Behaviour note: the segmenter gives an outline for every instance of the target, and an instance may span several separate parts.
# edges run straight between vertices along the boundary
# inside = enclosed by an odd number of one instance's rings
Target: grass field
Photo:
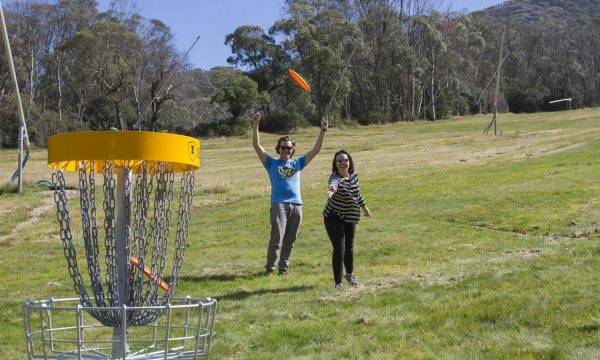
[[[189,241],[177,295],[210,296],[220,300],[211,359],[600,359],[600,108],[573,111],[523,115],[500,114],[498,136],[481,136],[490,116],[463,117],[445,121],[334,129],[328,132],[324,148],[302,174],[304,218],[288,276],[263,277],[268,236],[269,186],[267,177],[252,148],[250,137],[201,141],[201,169],[196,172],[196,187]],[[1,359],[26,358],[21,306],[25,299],[63,298],[75,295],[66,267],[50,193],[32,185],[36,180],[49,178],[45,149],[35,149],[26,171],[26,193],[16,196],[8,185],[0,189],[0,287]],[[355,258],[358,288],[334,289],[330,262],[331,246],[325,232],[321,215],[333,153],[341,147],[351,152],[361,179],[361,189],[374,217],[362,220],[357,227]],[[16,151],[0,151],[0,179],[7,180],[14,170]],[[311,129],[295,134],[300,154],[311,148],[319,130]],[[278,137],[262,133],[262,144],[270,150]],[[75,200],[70,210],[79,208]]]

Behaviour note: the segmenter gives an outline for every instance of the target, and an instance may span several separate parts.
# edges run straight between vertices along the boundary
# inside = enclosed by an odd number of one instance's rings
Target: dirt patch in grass
[[[394,288],[405,282],[415,282],[422,283],[426,286],[455,286],[461,280],[461,276],[448,274],[438,274],[437,272],[423,273],[412,271],[401,274],[389,273],[378,278],[359,283],[357,286],[347,286],[345,283],[343,289],[334,289],[333,286],[330,292],[318,298],[318,301],[327,302],[342,302],[359,297],[365,294],[369,294],[377,292],[381,290]]]
[[[41,205],[33,209],[29,213],[29,218],[25,221],[15,224],[13,228],[11,229],[10,234],[6,235],[0,237],[0,243],[4,242],[13,238],[23,231],[37,223],[41,217],[43,215],[52,210],[56,207],[54,200],[54,193],[50,191],[39,192],[43,196]],[[67,190],[67,197],[72,198],[78,195],[78,192],[73,190]]]

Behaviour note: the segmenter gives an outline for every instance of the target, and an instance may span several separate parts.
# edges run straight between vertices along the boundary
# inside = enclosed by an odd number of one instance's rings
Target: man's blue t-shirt
[[[304,169],[306,163],[304,155],[294,160],[285,160],[275,159],[271,156],[267,155],[264,165],[268,173],[271,184],[271,202],[288,202],[301,205],[302,204],[300,188],[300,171]]]

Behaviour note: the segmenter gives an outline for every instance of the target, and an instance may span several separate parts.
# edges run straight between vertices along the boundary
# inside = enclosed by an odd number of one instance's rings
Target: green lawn
[[[329,130],[323,150],[302,173],[304,219],[292,260],[290,277],[262,277],[269,231],[269,181],[253,150],[250,137],[201,140],[201,169],[196,172],[196,187],[190,235],[177,296],[213,297],[219,301],[211,359],[600,359],[600,133],[600,108],[525,115],[499,114],[499,136],[480,135],[491,116],[462,117],[443,121],[335,129]],[[26,358],[21,306],[26,299],[62,298],[75,296],[68,274],[50,195],[32,184],[52,175],[45,165],[46,149],[35,149],[27,169],[25,194],[15,195],[8,186],[0,192],[0,293],[1,322],[0,353],[6,359]],[[374,216],[358,224],[355,248],[356,275],[360,283],[357,288],[334,289],[330,265],[331,247],[323,226],[321,212],[326,200],[326,184],[334,151],[342,148],[351,152],[361,179],[361,190]],[[7,180],[14,170],[16,150],[0,152],[0,179]],[[299,154],[311,148],[319,131],[311,128],[295,134]],[[278,136],[262,134],[264,148],[272,149]],[[79,203],[74,199],[70,211],[76,211]],[[71,176],[68,182],[75,187],[77,181]]]

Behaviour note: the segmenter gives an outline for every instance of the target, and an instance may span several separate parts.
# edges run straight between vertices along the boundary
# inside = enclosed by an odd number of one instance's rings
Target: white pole
[[[115,226],[116,236],[116,255],[117,277],[118,304],[115,305],[122,309],[122,320],[120,325],[113,328],[112,359],[121,359],[125,357],[129,351],[128,345],[126,339],[127,333],[124,309],[128,302],[128,291],[127,286],[128,280],[127,271],[129,260],[127,253],[127,234],[126,219],[127,213],[126,193],[132,190],[126,186],[126,180],[131,185],[131,171],[124,168],[119,168],[114,170],[117,172],[116,195],[116,222]]]
[[[23,179],[22,175],[23,165],[22,167],[23,151],[23,126],[20,125],[18,128],[19,131],[18,136],[18,190],[19,195],[22,191],[22,183]]]

